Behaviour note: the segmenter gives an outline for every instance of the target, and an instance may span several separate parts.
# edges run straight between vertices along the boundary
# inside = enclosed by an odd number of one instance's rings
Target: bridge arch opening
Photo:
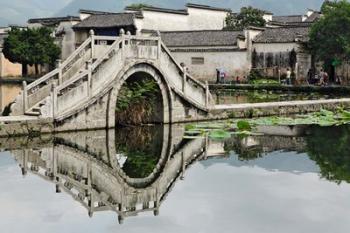
[[[172,99],[171,90],[166,79],[158,68],[152,64],[146,62],[136,63],[131,64],[121,73],[117,77],[110,95],[108,107],[108,118],[109,126],[132,125],[164,124],[171,123],[171,107]]]
[[[152,123],[160,123],[164,122],[164,111],[163,98],[160,87],[156,80],[148,73],[140,71],[132,74],[123,84],[120,89],[117,98],[116,109],[115,114],[116,125],[140,125]]]

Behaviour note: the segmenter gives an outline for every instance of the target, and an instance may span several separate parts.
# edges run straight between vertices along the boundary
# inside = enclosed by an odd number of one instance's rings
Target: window
[[[204,57],[192,57],[192,64],[195,65],[203,65],[204,63]]]

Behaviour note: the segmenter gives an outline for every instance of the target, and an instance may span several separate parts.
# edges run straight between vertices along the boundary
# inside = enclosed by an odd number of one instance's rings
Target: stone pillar
[[[88,97],[90,98],[92,94],[91,80],[92,78],[92,61],[90,60],[86,62],[86,68],[88,72]]]
[[[52,85],[52,114],[54,119],[56,115],[58,110],[58,97],[56,85],[54,82]]]
[[[181,63],[180,66],[181,66],[183,70],[183,74],[182,87],[182,91],[185,96],[186,85],[187,69],[185,64],[183,63]]]
[[[28,98],[27,94],[28,96],[27,89],[27,83],[28,82],[24,81],[22,83],[23,89],[22,87],[23,91],[22,89],[23,95],[23,113],[24,115],[26,111],[28,106],[27,107],[28,103]]]
[[[206,97],[205,102],[206,108],[209,108],[209,104],[210,100],[209,101],[210,94],[208,81],[206,81],[205,84],[205,99]]]
[[[94,30],[91,29],[89,32],[91,39],[91,58],[94,58],[94,54],[95,40],[95,34]]]
[[[63,77],[62,68],[62,60],[59,59],[56,61],[57,65],[57,69],[59,70],[58,75],[59,76],[58,79],[58,83],[60,86],[63,82],[62,77],[63,79],[62,75]]]

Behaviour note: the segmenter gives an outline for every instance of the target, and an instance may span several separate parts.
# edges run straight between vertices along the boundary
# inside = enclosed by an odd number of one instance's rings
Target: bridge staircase
[[[156,64],[164,75],[172,91],[189,104],[203,111],[208,112],[211,99],[208,86],[198,81],[189,75],[184,67],[177,63],[159,37],[148,37],[123,34],[119,37],[98,36],[91,34],[89,38],[73,53],[63,62],[59,62],[57,68],[34,82],[28,85],[24,81],[22,91],[11,108],[11,115],[15,116],[22,115],[36,116],[39,118],[52,118],[55,120],[62,120],[77,113],[93,102],[107,90],[118,75],[136,62],[143,61],[149,64]]]

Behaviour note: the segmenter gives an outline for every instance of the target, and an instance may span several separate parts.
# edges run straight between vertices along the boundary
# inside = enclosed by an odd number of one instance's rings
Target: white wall
[[[196,78],[203,81],[216,81],[216,69],[221,68],[225,69],[228,74],[229,80],[233,80],[234,77],[241,76],[239,77],[247,76],[250,70],[251,65],[247,58],[247,51],[230,51],[228,52],[172,52],[172,54],[175,58],[177,62],[181,63],[183,62],[188,68],[191,75]],[[200,65],[192,65],[192,57],[204,57],[204,64]]]
[[[150,11],[143,11],[143,15],[145,17],[142,19],[135,19],[137,30],[147,29],[165,31],[176,31],[189,30],[188,25],[188,19],[187,15],[176,14],[172,14],[160,12]]]
[[[222,30],[225,25],[225,19],[228,13],[223,11],[217,11],[202,9],[192,8],[188,8],[188,15],[184,14],[177,14],[161,12],[145,10],[143,12],[144,19],[135,19],[135,23],[138,30],[140,31],[143,29],[157,30],[164,31],[175,31],[198,30]]]
[[[221,11],[205,10],[207,9],[190,8],[189,6],[188,10],[189,16],[188,15],[189,21],[188,20],[189,26],[189,30],[219,30],[224,29],[226,16],[228,15],[228,12]]]

